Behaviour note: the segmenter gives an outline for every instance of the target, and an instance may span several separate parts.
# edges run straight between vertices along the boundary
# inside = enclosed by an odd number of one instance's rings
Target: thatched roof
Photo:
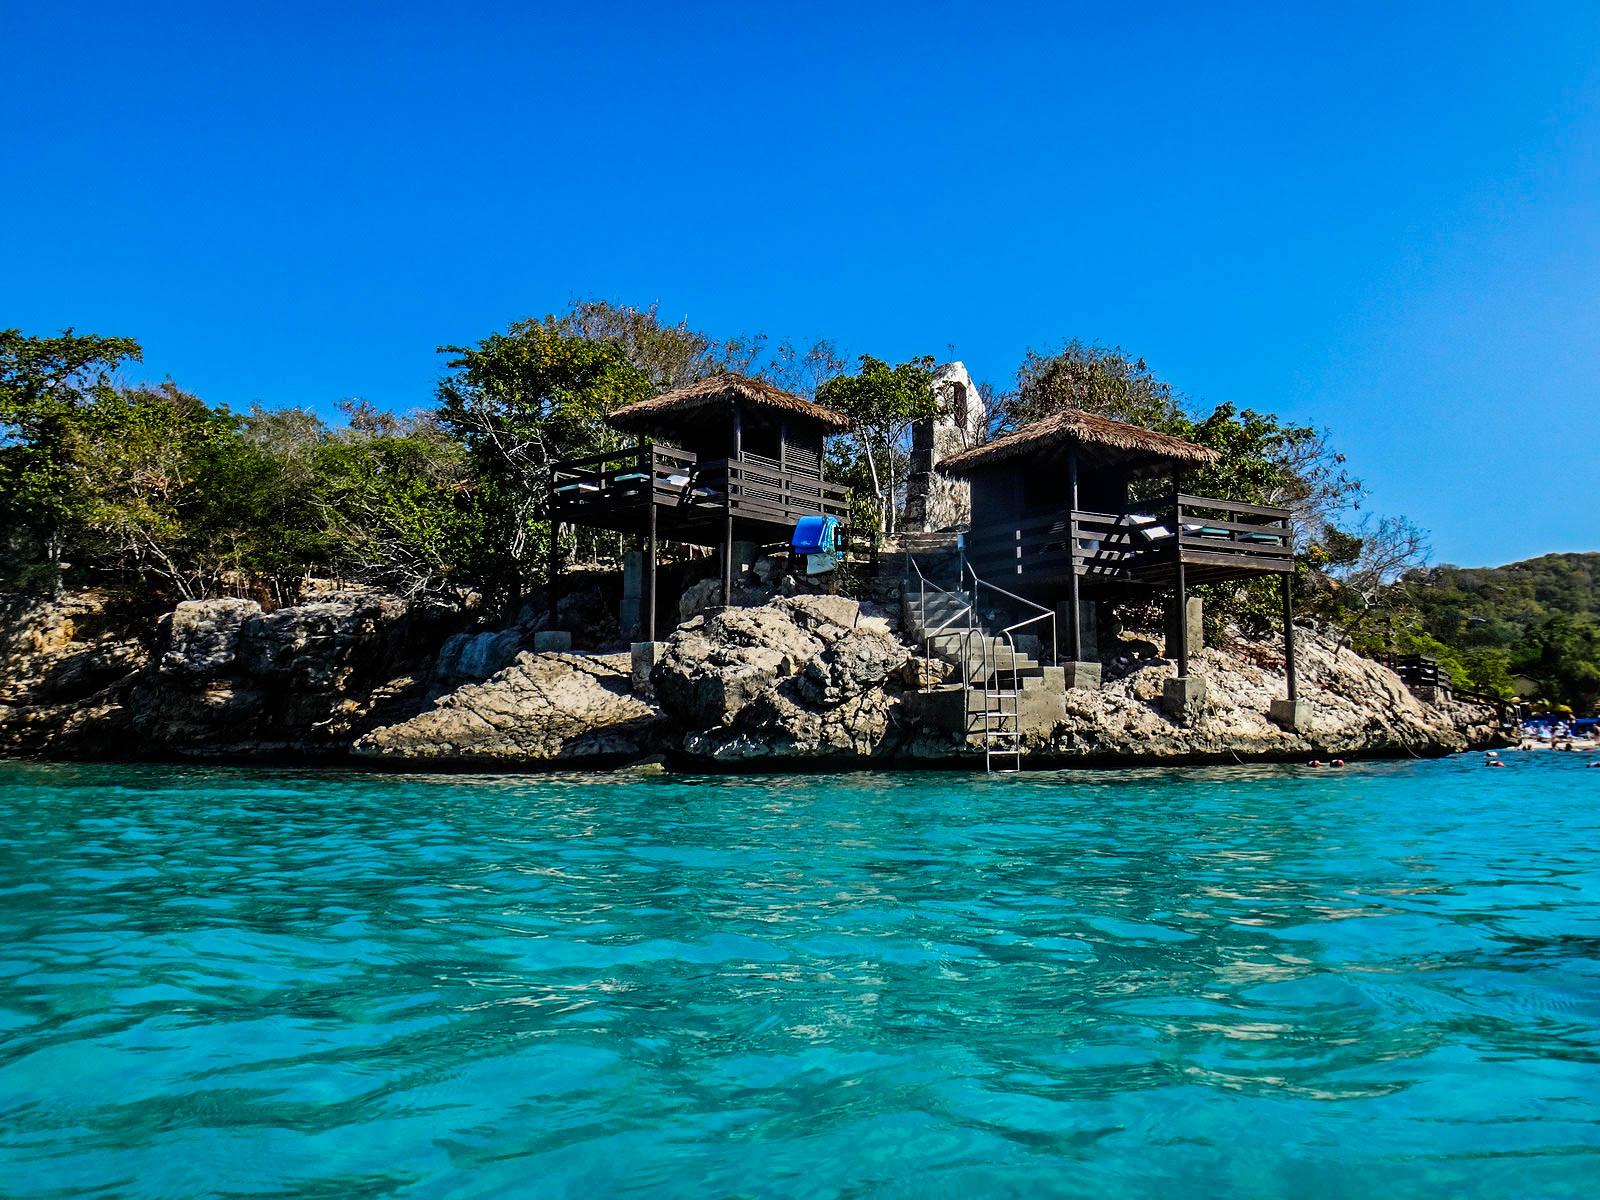
[[[940,472],[960,477],[1015,459],[1049,456],[1074,444],[1089,452],[1089,457],[1119,462],[1135,470],[1178,469],[1211,465],[1220,458],[1217,452],[1177,437],[1121,422],[1081,410],[1065,409],[982,445],[945,458],[937,465]]]
[[[736,402],[750,409],[780,410],[817,421],[828,434],[842,432],[852,428],[852,421],[842,413],[789,393],[766,382],[732,373],[723,373],[629,405],[608,414],[607,423],[621,431],[647,434],[681,428],[686,415],[704,416],[714,409],[731,409]]]

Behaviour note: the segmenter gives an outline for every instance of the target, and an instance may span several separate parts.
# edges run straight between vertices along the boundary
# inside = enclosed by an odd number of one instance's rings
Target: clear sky
[[[139,5],[0,0],[0,326],[134,335],[146,346],[145,370],[228,405],[332,405],[354,395],[403,411],[429,403],[442,344],[474,339],[582,295],[649,304],[718,335],[833,336],[852,354],[960,356],[978,378],[1005,384],[1025,350],[1073,336],[1124,346],[1195,398],[1262,409],[1327,426],[1368,485],[1373,510],[1406,513],[1433,532],[1436,560],[1480,564],[1600,545],[1600,4],[1246,5],[761,4]]]

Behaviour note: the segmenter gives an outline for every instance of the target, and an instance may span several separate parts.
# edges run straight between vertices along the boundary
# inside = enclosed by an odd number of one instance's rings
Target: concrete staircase
[[[952,665],[951,681],[934,689],[945,721],[954,732],[964,732],[968,745],[984,750],[987,769],[1019,769],[1025,733],[1050,725],[1061,715],[1065,681],[1061,668],[1043,666],[1030,651],[1035,639],[1023,639],[1023,648],[987,630],[966,594],[928,587],[916,580],[908,580],[902,590],[902,622],[907,635],[929,656]]]

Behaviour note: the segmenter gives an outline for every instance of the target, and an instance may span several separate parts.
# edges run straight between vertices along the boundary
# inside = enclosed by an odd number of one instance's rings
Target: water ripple
[[[414,777],[260,771],[0,765],[0,1192],[8,1196],[1128,1196],[1207,1189],[1231,1196],[1590,1195],[1600,1172],[1600,783],[1553,755],[1489,773],[1470,760],[1351,767],[1337,774],[1281,767],[1051,774],[999,780],[935,774],[803,778]]]

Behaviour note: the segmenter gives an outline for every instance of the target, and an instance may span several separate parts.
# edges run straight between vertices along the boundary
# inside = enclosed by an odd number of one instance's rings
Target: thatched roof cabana
[[[790,414],[816,422],[826,434],[844,432],[852,427],[852,421],[844,414],[787,392],[767,382],[732,373],[722,373],[611,412],[605,419],[612,427],[628,433],[672,437],[689,424],[729,416],[736,404],[751,413],[768,412],[775,416]]]
[[[1016,459],[1047,460],[1075,446],[1086,465],[1116,466],[1130,476],[1155,474],[1214,464],[1220,457],[1217,452],[1180,438],[1077,409],[1065,409],[996,439],[942,460],[936,467],[941,473],[962,478]]]

